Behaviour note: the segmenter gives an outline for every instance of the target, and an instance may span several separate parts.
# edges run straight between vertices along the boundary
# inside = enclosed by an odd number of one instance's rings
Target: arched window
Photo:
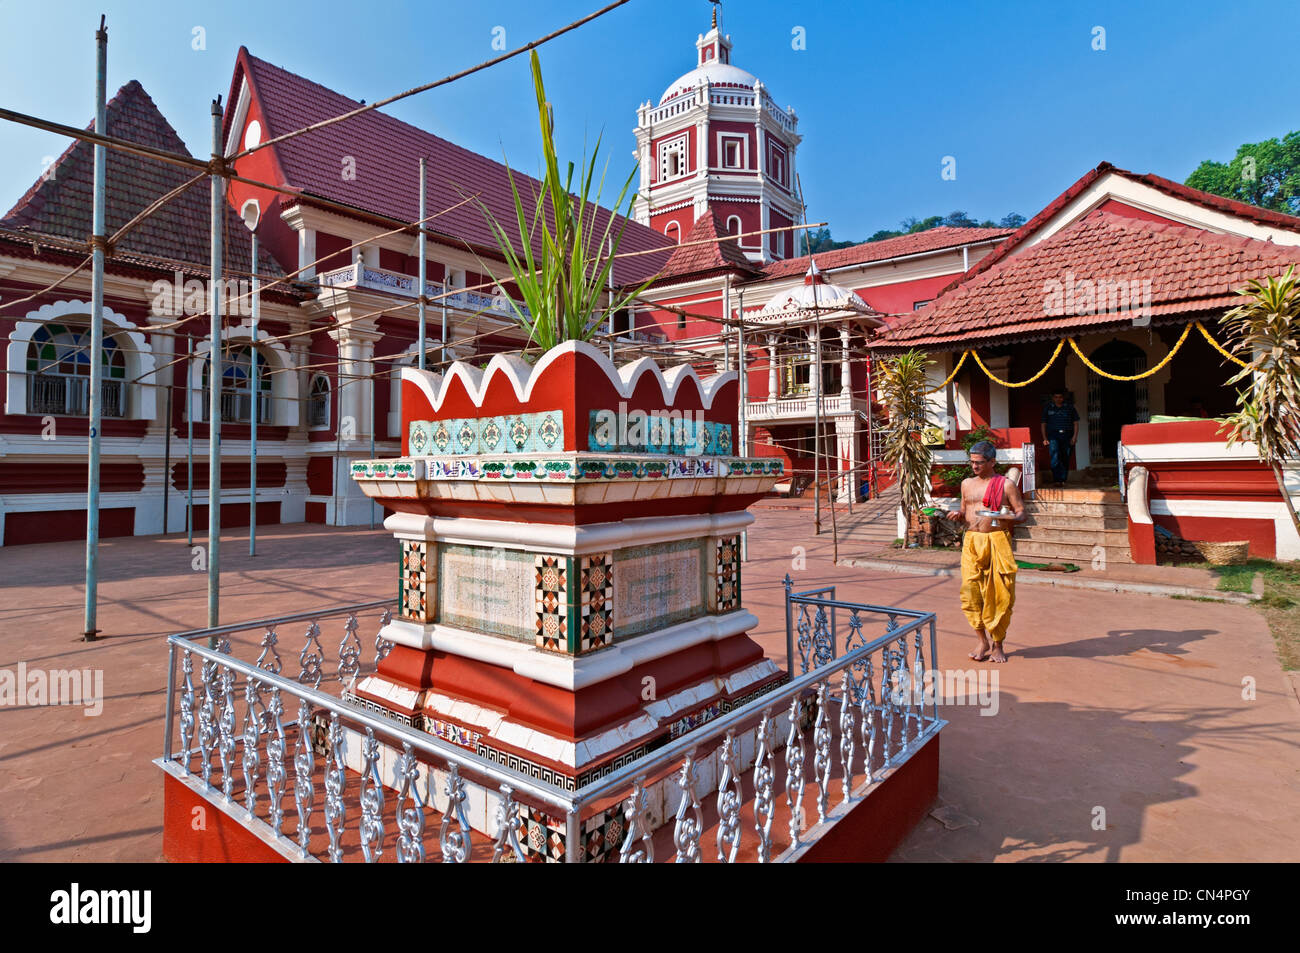
[[[312,377],[309,391],[308,422],[309,427],[316,429],[328,427],[330,420],[330,404],[331,390],[329,378],[323,374],[317,374]]]
[[[680,228],[677,222],[670,222],[665,226],[664,235],[676,243],[680,243]]]
[[[89,412],[91,353],[91,333],[88,327],[48,322],[36,329],[30,341],[27,361],[29,414],[86,416]],[[122,418],[125,414],[126,359],[115,338],[107,334],[103,336],[102,361],[102,416]]]
[[[220,397],[221,419],[226,422],[250,423],[253,405],[253,348],[247,345],[232,347],[227,353],[222,363],[222,385]],[[259,423],[268,423],[271,418],[271,394],[272,388],[266,359],[259,354],[257,360],[257,419]],[[205,362],[202,375],[203,403],[203,417],[205,421],[210,419],[209,376],[210,362]]]

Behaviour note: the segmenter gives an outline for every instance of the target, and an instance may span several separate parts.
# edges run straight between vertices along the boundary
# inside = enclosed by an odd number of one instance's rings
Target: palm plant
[[[922,431],[934,425],[926,395],[928,390],[927,369],[934,364],[923,352],[911,350],[880,363],[879,388],[889,413],[889,428],[883,447],[884,460],[893,467],[900,487],[904,512],[908,518],[924,504],[930,490],[931,449],[922,439]]]
[[[1238,292],[1247,300],[1221,317],[1232,347],[1242,360],[1252,359],[1226,383],[1233,384],[1251,377],[1253,385],[1238,393],[1238,411],[1226,421],[1228,447],[1239,441],[1255,443],[1260,460],[1271,468],[1295,528],[1300,534],[1300,521],[1285,482],[1283,464],[1300,456],[1300,285],[1291,266],[1281,278],[1268,277],[1264,282],[1254,280]]]
[[[547,101],[537,53],[531,52],[531,67],[543,147],[544,171],[533,202],[526,204],[513,171],[507,166],[515,210],[517,236],[507,231],[482,201],[478,203],[528,311],[522,310],[513,299],[507,299],[520,326],[529,334],[529,344],[546,350],[568,340],[589,340],[600,326],[597,312],[612,313],[625,307],[644,291],[649,281],[634,290],[611,294],[603,312],[598,301],[606,293],[610,270],[637,195],[628,193],[637,170],[634,165],[601,229],[597,219],[608,163],[595,184],[599,138],[576,183],[573,162],[562,177],[554,141],[554,123],[551,104]],[[627,209],[620,217],[617,213],[627,198]]]

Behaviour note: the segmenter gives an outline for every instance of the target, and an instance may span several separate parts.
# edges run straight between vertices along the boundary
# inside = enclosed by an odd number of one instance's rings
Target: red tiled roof
[[[672,253],[661,275],[662,278],[677,278],[689,275],[695,276],[727,270],[737,270],[749,275],[756,275],[759,269],[740,249],[736,239],[718,240],[728,234],[717,209],[711,209],[709,213],[700,217],[680,245]]]
[[[821,269],[831,269],[943,249],[1010,236],[1012,230],[1004,228],[990,228],[940,226],[927,230],[834,250],[815,253]],[[809,255],[772,262],[763,268],[764,279],[788,277],[805,274],[809,265]]]
[[[45,235],[86,244],[93,227],[93,144],[79,140],[71,144],[49,171],[26,192],[0,222],[0,229],[20,235],[25,242]],[[191,274],[207,274],[210,251],[210,190],[206,177],[151,215],[121,239],[106,263],[111,271],[115,262],[158,267],[170,273],[174,268],[153,258],[192,264]],[[186,181],[194,173],[182,167],[109,149],[106,156],[106,234],[110,235],[159,197]],[[183,142],[138,81],[132,80],[122,87],[106,106],[107,131],[110,135],[189,156]],[[250,255],[250,234],[234,210],[227,208],[224,227],[225,259],[230,271],[247,271]],[[261,249],[259,273],[276,277],[283,275],[283,269]]]
[[[1154,174],[1140,174],[1117,168],[1111,163],[1104,161],[1086,173],[967,272],[941,290],[941,295],[957,287],[971,277],[989,269],[1009,255],[1078,196],[1104,176],[1111,173],[1149,186],[1173,196],[1209,208],[1259,223],[1283,228],[1289,231],[1300,232],[1300,218],[1295,217],[1198,190]]]
[[[1051,237],[995,264],[877,336],[877,346],[884,348],[972,346],[1043,337],[1057,337],[1072,330],[1130,323],[1134,315],[1089,305],[1079,282],[1122,281],[1127,290],[1135,280],[1145,301],[1145,282],[1150,281],[1150,312],[1153,317],[1199,314],[1230,308],[1240,301],[1235,291],[1254,279],[1281,272],[1294,263],[1300,266],[1300,246],[1284,246],[1261,240],[1219,234],[1185,226],[1140,220],[1096,210]],[[1048,300],[1051,294],[1071,285],[1078,289],[1073,301]],[[1062,314],[1050,313],[1048,305],[1064,305]]]
[[[418,219],[418,161],[428,159],[428,206],[431,211],[453,207],[475,194],[510,235],[517,228],[515,208],[506,166],[374,109],[357,117],[271,146],[290,187],[358,209],[408,222]],[[240,76],[246,74],[264,117],[264,138],[271,138],[358,108],[361,103],[254,56],[240,48],[231,96],[237,95]],[[664,249],[662,253],[620,259],[615,266],[619,282],[640,282],[656,273],[668,258],[673,242],[652,229],[628,219],[619,251],[624,252]],[[467,203],[430,222],[430,229],[482,252],[497,246],[490,227],[477,204]],[[535,178],[513,171],[526,207],[540,185]],[[355,159],[355,177],[345,179],[340,173],[345,156]],[[602,232],[611,212],[602,208],[597,213],[597,229]]]

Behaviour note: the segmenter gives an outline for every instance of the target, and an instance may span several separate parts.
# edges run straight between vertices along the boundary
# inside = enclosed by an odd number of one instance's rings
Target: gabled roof
[[[875,337],[880,348],[979,346],[1063,335],[1078,329],[1097,331],[1130,324],[1146,301],[1148,280],[1153,323],[1224,310],[1240,303],[1235,291],[1251,280],[1280,273],[1292,264],[1300,265],[1300,247],[1229,235],[1173,224],[1147,221],[1097,210],[1048,238],[984,270]],[[1096,295],[1101,282],[1123,282],[1123,292],[1115,291],[1117,303],[1126,300],[1135,289],[1140,297],[1125,310],[1112,310],[1106,290]],[[1088,295],[1082,282],[1089,282],[1094,294]]]
[[[824,269],[832,269],[960,246],[972,243],[999,239],[1012,234],[1012,229],[940,226],[928,230],[860,244],[845,248],[815,253],[819,264]],[[770,263],[763,268],[763,278],[786,278],[807,273],[811,256],[802,256]]]
[[[718,210],[711,209],[696,221],[680,246],[674,249],[660,276],[660,281],[675,280],[689,276],[700,277],[726,271],[736,272],[748,276],[757,275],[759,269],[739,248],[737,239],[729,237]]]
[[[1151,173],[1141,174],[1118,168],[1104,160],[1095,168],[1086,173],[967,272],[945,287],[939,294],[946,293],[970,278],[991,268],[1013,253],[1080,195],[1105,176],[1112,174],[1153,188],[1173,197],[1196,204],[1204,208],[1242,218],[1262,225],[1282,228],[1288,231],[1300,232],[1300,218],[1277,212],[1202,191]]]
[[[309,196],[315,195],[370,213],[410,222],[418,218],[418,159],[428,159],[427,201],[430,212],[460,206],[430,222],[429,228],[482,254],[496,248],[493,233],[479,206],[464,199],[476,195],[509,234],[515,229],[516,213],[506,166],[374,109],[357,117],[271,146],[287,180],[284,184]],[[241,46],[232,83],[232,102],[238,94],[241,81],[246,76],[264,119],[264,140],[357,109],[362,103],[256,57]],[[662,249],[662,253],[620,259],[615,267],[620,283],[646,280],[666,262],[673,245],[664,235],[628,219],[623,235],[620,252]],[[531,207],[540,182],[515,170],[514,175],[526,207]],[[602,232],[611,213],[603,208],[596,212],[596,228]],[[345,178],[341,173],[346,156],[353,160],[356,175]]]
[[[17,202],[0,222],[0,235],[26,243],[45,237],[65,240],[51,245],[86,249],[93,222],[93,144],[75,140],[51,167]],[[188,274],[206,275],[210,258],[210,190],[206,177],[159,209],[125,235],[106,262],[110,271],[115,263],[128,263],[174,272],[171,262],[189,263]],[[107,148],[106,163],[106,235],[110,235],[161,196],[193,177],[192,170]],[[132,79],[106,105],[107,130],[110,135],[173,152],[190,155],[183,142],[139,82]],[[225,259],[230,271],[247,271],[251,252],[250,234],[234,210],[227,208],[224,227]],[[283,269],[262,249],[259,270],[263,276],[282,277]]]

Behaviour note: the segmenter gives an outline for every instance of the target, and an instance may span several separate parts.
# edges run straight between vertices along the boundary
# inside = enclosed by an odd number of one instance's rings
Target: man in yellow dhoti
[[[1024,519],[1023,499],[1017,486],[995,472],[996,449],[989,441],[982,441],[971,447],[969,459],[974,476],[963,481],[961,489],[961,509],[947,512],[948,518],[966,521],[961,568],[961,606],[979,641],[977,649],[969,655],[976,661],[1006,662],[1003,644],[1014,604],[1017,567],[1010,543],[1010,524]],[[991,512],[1006,514],[997,518],[981,514]]]

